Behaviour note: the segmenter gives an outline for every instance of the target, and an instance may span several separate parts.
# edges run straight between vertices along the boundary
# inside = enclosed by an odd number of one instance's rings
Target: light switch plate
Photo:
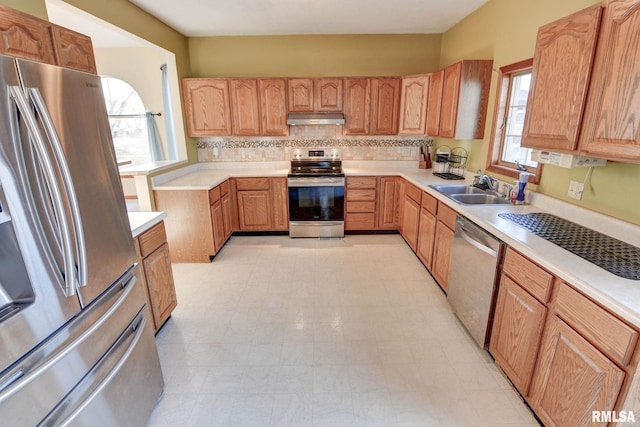
[[[575,181],[570,181],[570,184],[568,192],[568,197],[578,200],[581,200],[583,194],[584,188],[584,183]]]

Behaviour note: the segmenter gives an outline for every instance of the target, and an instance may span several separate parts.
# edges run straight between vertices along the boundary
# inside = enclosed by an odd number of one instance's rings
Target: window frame
[[[515,178],[519,178],[521,171],[509,163],[502,161],[502,153],[504,141],[505,117],[506,109],[510,102],[511,92],[511,88],[514,76],[521,74],[526,71],[532,71],[533,61],[533,57],[525,60],[504,66],[499,68],[496,98],[487,158],[486,170],[492,172]],[[542,164],[539,162],[535,170],[531,167],[527,167],[527,171],[535,175],[529,176],[529,182],[536,184],[540,182],[542,170]]]

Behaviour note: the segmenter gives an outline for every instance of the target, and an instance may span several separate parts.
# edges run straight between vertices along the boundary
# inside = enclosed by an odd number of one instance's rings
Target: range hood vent
[[[287,125],[343,125],[345,121],[343,113],[289,113],[287,119]]]

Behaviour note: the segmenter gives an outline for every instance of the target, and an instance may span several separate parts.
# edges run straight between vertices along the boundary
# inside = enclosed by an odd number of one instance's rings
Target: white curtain
[[[151,161],[159,161],[165,159],[164,153],[162,149],[162,143],[160,135],[155,120],[155,115],[150,112],[146,112],[147,131],[149,142],[149,150],[151,157]]]

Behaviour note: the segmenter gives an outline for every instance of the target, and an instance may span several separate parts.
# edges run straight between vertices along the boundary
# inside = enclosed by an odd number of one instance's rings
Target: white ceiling
[[[186,36],[256,35],[325,34],[389,34],[412,33],[443,33],[489,0],[215,0],[128,0]]]

